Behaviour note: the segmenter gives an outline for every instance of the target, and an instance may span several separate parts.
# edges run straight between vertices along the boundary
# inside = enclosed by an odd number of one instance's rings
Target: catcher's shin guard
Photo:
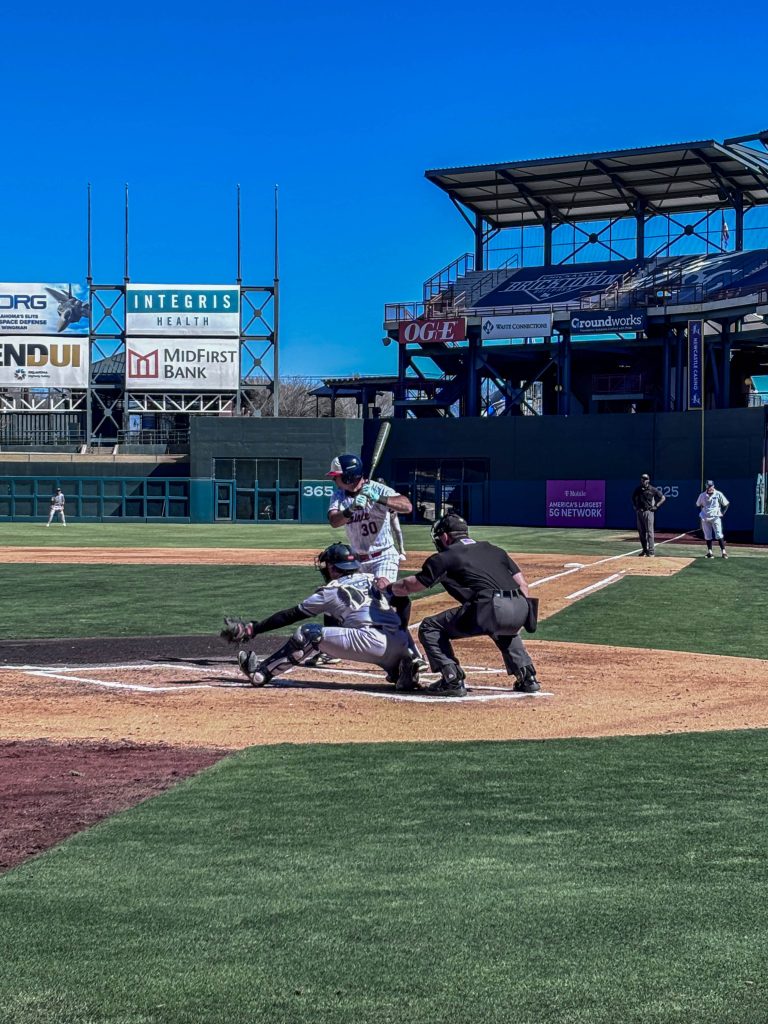
[[[285,644],[261,662],[260,669],[268,672],[271,677],[284,670],[293,667],[302,663],[311,655],[317,652],[323,636],[323,629],[320,625],[313,623],[305,623],[299,627]]]

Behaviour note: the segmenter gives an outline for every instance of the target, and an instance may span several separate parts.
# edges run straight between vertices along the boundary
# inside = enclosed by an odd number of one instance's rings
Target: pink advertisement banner
[[[546,491],[546,525],[556,527],[605,527],[605,480],[548,480]]]

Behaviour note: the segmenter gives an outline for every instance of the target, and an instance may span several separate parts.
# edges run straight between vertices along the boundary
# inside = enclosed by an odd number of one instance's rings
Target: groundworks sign
[[[548,480],[546,491],[546,525],[556,527],[605,527],[605,480]]]

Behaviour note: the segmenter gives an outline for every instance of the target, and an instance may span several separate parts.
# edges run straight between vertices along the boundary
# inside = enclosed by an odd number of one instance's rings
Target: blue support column
[[[562,411],[563,415],[568,416],[570,412],[571,382],[571,364],[572,354],[570,330],[564,329],[561,335],[561,343],[563,351],[563,356],[562,365],[563,369],[561,382],[563,389],[561,393],[563,402],[562,407]]]
[[[543,261],[545,266],[551,266],[552,262],[552,247],[553,225],[551,213],[547,210],[544,216],[543,226],[544,234],[544,242]]]
[[[671,411],[672,407],[671,402],[671,350],[672,339],[668,333],[664,336],[663,351],[663,399],[662,410],[665,412]]]
[[[484,221],[481,215],[476,214],[474,231],[475,245],[475,254],[474,269],[481,271],[485,269],[484,252]]]
[[[638,259],[643,259],[645,255],[645,219],[646,205],[644,200],[638,199],[635,204],[636,232],[636,255]]]
[[[397,390],[395,394],[395,400],[404,400],[406,396],[406,369],[408,360],[406,346],[403,344],[398,344],[398,379]],[[393,412],[394,418],[401,419],[407,418],[407,411],[405,407],[395,404]]]
[[[735,251],[743,251],[744,247],[744,218],[743,197],[741,193],[735,193],[734,198],[735,226],[735,240],[734,238]]]
[[[471,338],[468,343],[467,356],[467,363],[466,388],[462,404],[464,406],[463,415],[480,416],[480,392],[478,367],[480,342],[475,338]]]

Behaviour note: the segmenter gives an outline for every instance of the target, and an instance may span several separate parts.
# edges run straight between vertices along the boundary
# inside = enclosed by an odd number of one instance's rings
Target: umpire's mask
[[[431,531],[432,539],[435,547],[438,552],[444,551],[448,547],[441,538],[444,534],[448,534],[451,538],[468,537],[468,524],[462,517],[455,513],[448,513],[433,524]]]

